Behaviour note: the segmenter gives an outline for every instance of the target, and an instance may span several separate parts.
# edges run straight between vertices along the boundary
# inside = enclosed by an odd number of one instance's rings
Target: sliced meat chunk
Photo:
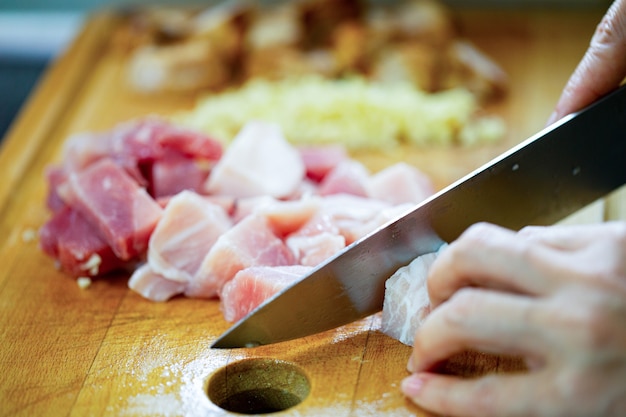
[[[323,196],[335,194],[348,194],[363,197],[367,196],[367,192],[366,187],[370,177],[369,173],[365,166],[356,160],[346,159],[329,171],[319,185],[317,192]]]
[[[220,235],[224,233],[232,226],[232,222],[222,207],[212,203],[207,199],[191,191],[183,191],[172,198],[167,205],[160,220],[150,238],[148,253],[148,262],[152,270],[168,279],[185,283],[191,281],[196,274],[202,261]]]
[[[249,197],[266,195],[277,198],[289,196],[295,192],[303,179],[305,174],[305,166],[297,150],[288,143],[278,126],[274,124],[259,122],[250,122],[245,125],[237,135],[220,160],[215,166],[205,186],[207,192],[214,194],[226,194],[238,197]]]
[[[300,154],[305,166],[307,178],[317,183],[321,182],[329,172],[349,158],[345,147],[340,145],[328,145],[324,146],[303,146],[298,148]]]
[[[50,256],[56,258],[63,270],[75,277],[87,276],[92,277],[103,275],[116,269],[124,267],[126,263],[117,258],[110,247],[97,229],[90,224],[86,219],[75,210],[68,206],[60,210],[39,229],[39,240],[42,250]]]
[[[366,186],[367,192],[367,196],[394,204],[412,203],[416,204],[431,196],[434,192],[434,187],[429,178],[415,167],[406,163],[401,162],[393,165],[378,172],[370,177]]]
[[[158,203],[121,168],[109,159],[101,159],[79,172],[73,172],[69,174],[61,195],[65,203],[73,207],[95,227],[121,260],[129,260],[145,252],[148,246],[149,237],[161,216],[162,210]]]
[[[308,236],[304,235],[297,235],[291,236],[286,239],[286,244],[294,254],[298,263],[302,265],[311,266],[316,266],[345,248],[346,244],[345,237],[341,235],[327,232],[322,232],[317,234]]]
[[[224,284],[232,279],[236,273],[243,269],[254,266],[273,266],[292,265],[296,262],[294,256],[284,242],[274,234],[266,218],[260,215],[252,215],[245,218],[219,237],[203,261],[199,270],[187,289],[186,295],[192,297],[214,297],[219,295]]]
[[[143,296],[143,297],[152,301],[161,302],[166,301],[175,296],[183,293],[186,287],[186,283],[171,280],[166,278],[152,270],[149,264],[145,264],[136,269],[130,278],[128,284],[129,288]]]
[[[416,332],[430,312],[431,309],[427,286],[427,278],[429,269],[438,256],[439,252],[419,256],[408,265],[400,268],[386,281],[382,318],[381,331],[391,337],[407,345],[413,345],[413,340]]]
[[[169,196],[173,196],[182,191],[187,190],[200,192],[209,174],[209,168],[199,163],[195,160],[175,154],[154,162],[151,167],[151,171],[150,182],[152,187],[150,194],[157,199]]]
[[[224,286],[221,297],[220,306],[226,320],[232,322],[240,320],[269,298],[303,278],[312,268],[298,265],[292,266],[282,266],[272,267],[262,266],[246,268],[238,272],[233,279]]]

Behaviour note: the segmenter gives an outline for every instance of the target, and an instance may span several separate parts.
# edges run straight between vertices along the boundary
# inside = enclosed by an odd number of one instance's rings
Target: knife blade
[[[318,266],[303,279],[268,300],[234,325],[213,343],[212,348],[249,347],[285,341],[329,330],[368,316],[382,310],[385,281],[398,269],[420,255],[436,251],[443,243],[452,241],[474,223],[485,221],[515,230],[528,225],[549,225],[565,217],[626,183],[626,85],[581,111],[568,116],[539,132],[423,202],[399,219],[390,222],[356,242]]]

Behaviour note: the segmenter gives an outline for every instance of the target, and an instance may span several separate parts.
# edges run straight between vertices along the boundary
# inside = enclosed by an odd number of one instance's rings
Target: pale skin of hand
[[[618,87],[626,76],[626,0],[617,0],[611,6],[597,27],[596,31],[585,54],[564,88],[553,113],[548,120],[548,125],[570,113],[580,110]]]
[[[486,224],[475,225],[443,252],[433,266],[428,279],[429,292],[434,310],[417,333],[408,369],[412,374],[403,381],[402,390],[409,399],[425,409],[447,416],[568,416],[626,416],[626,222],[590,226],[527,228],[517,233]],[[626,0],[616,0],[598,26],[588,50],[567,83],[547,124],[583,108],[618,87],[626,76]],[[526,360],[529,372],[518,374],[494,374],[472,379],[441,375],[432,372],[436,365],[456,353],[468,349],[498,354],[519,355]]]
[[[447,416],[568,416],[626,416],[626,222],[613,222],[588,226],[530,227],[516,233],[490,224],[478,224],[470,228],[456,241],[443,251],[432,267],[428,279],[428,288],[434,310],[417,333],[408,369],[412,374],[403,381],[402,389],[406,396],[422,408]],[[529,368],[527,372],[512,374],[493,374],[471,379],[433,373],[434,366],[454,354],[468,349],[498,354],[514,354],[524,358]]]

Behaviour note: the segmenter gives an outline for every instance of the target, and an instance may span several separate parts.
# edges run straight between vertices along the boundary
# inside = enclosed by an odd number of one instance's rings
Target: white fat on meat
[[[222,207],[191,191],[183,191],[176,195],[168,202],[161,219],[157,225],[150,239],[148,253],[148,261],[153,271],[168,279],[180,282],[190,282],[199,270],[202,261],[219,237],[232,226],[232,222]]]
[[[429,269],[445,246],[437,252],[422,255],[413,260],[409,265],[400,268],[385,282],[385,291],[382,315],[381,332],[407,345],[412,346],[416,332],[431,311],[430,301],[427,286],[427,278]]]
[[[238,197],[248,197],[266,195],[277,198],[287,197],[297,190],[305,175],[305,166],[297,149],[290,145],[283,135],[279,126],[275,124],[262,122],[249,122],[241,129],[214,168],[205,184],[206,191],[213,194],[226,194]]]
[[[224,286],[221,297],[220,306],[226,320],[232,322],[240,320],[269,298],[303,278],[313,268],[299,265],[270,267],[264,266],[246,268],[238,272],[233,279]]]
[[[128,282],[129,288],[149,300],[159,302],[164,302],[177,295],[183,293],[186,287],[186,283],[170,280],[153,271],[149,264],[145,264],[134,271]]]

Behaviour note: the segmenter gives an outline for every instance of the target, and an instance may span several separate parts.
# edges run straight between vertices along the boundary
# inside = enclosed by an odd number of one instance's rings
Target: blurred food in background
[[[123,35],[131,47],[127,67],[128,81],[134,90],[147,94],[190,92],[200,93],[201,98],[194,110],[175,117],[177,122],[213,135],[227,144],[250,119],[278,122],[291,142],[300,144],[341,143],[352,149],[387,149],[402,145],[465,145],[492,142],[504,136],[505,126],[500,119],[482,114],[482,105],[503,98],[507,90],[507,76],[499,66],[458,33],[451,10],[434,0],[409,0],[383,5],[357,0],[299,0],[269,5],[233,0],[203,10],[159,7],[139,9],[129,14],[129,32]]]
[[[143,8],[130,13],[133,49],[128,65],[129,82],[134,88],[141,92],[182,91],[202,89],[219,90],[238,85],[252,79],[280,80],[289,77],[314,74],[334,79],[357,75],[376,82],[409,82],[425,92],[435,92],[460,86],[465,87],[482,100],[501,98],[507,88],[507,75],[491,60],[469,42],[460,38],[449,10],[435,0],[407,0],[390,5],[372,4],[358,0],[297,0],[265,6],[242,0],[233,0],[202,10],[159,7]]]

